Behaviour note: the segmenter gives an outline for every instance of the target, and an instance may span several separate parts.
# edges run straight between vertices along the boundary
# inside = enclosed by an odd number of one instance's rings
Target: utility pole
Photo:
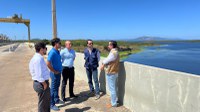
[[[57,38],[57,27],[56,14],[56,7],[55,0],[52,0],[52,21],[53,27],[52,25],[53,29],[53,38]]]
[[[16,35],[15,37],[15,43],[16,41]]]

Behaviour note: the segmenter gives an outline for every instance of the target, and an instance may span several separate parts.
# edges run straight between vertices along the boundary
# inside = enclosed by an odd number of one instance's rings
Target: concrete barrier
[[[131,110],[135,112],[200,112],[200,76],[195,75],[186,73],[169,70],[160,68],[143,65],[134,63],[126,62],[120,62],[120,70],[118,80],[118,95],[120,103]],[[87,77],[86,72],[84,66],[84,55],[81,53],[76,53],[76,57],[74,65],[75,65],[75,76],[80,78],[83,80],[87,81]],[[106,85],[106,81],[105,72],[99,70],[99,74],[100,89],[108,94],[110,93]],[[53,47],[47,45],[48,51]],[[103,59],[102,57],[100,63],[101,63]]]
[[[126,107],[136,112],[200,112],[200,77],[196,75],[190,74],[169,70],[139,64],[126,62],[120,62],[120,70],[118,80],[118,91],[119,101]],[[75,72],[77,76],[86,81],[87,81],[87,77],[86,72],[84,67],[84,57],[82,53],[76,53],[77,56],[75,60]],[[109,94],[108,87],[107,89],[106,83],[105,72],[99,71],[99,78],[100,86],[101,90]]]

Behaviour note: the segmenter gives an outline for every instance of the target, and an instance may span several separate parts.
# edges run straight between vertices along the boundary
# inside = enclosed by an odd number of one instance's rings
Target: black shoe
[[[65,102],[60,100],[60,99],[56,102],[54,103],[57,104],[64,104]]]
[[[91,97],[95,95],[94,91],[90,91],[87,95],[89,97]]]
[[[66,102],[67,100],[67,98],[64,98],[63,101]]]
[[[74,95],[70,95],[70,98],[77,98],[79,96]]]
[[[55,104],[54,106],[50,106],[51,109],[55,111],[59,111],[60,110]]]

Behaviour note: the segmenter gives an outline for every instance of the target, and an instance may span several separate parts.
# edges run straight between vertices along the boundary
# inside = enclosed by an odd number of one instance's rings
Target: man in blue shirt
[[[74,62],[76,55],[75,56],[75,51],[72,49],[71,48],[72,44],[71,41],[67,41],[66,40],[65,45],[67,47],[62,50],[61,51],[60,55],[61,55],[62,64],[63,68],[62,74],[63,78],[62,83],[61,92],[63,101],[66,101],[65,95],[65,91],[68,78],[69,80],[69,93],[70,97],[78,97],[76,96],[75,96],[73,91],[74,83]]]
[[[62,70],[62,66],[60,53],[58,49],[61,47],[61,43],[59,38],[56,38],[52,39],[51,43],[53,47],[50,51],[48,55],[47,61],[47,65],[50,70],[51,84],[51,109],[57,111],[60,109],[54,104],[64,104],[64,102],[59,99],[58,92],[60,84],[61,74]]]

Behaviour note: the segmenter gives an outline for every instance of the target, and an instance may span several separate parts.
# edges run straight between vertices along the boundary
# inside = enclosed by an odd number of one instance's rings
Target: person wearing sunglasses
[[[100,57],[100,53],[98,49],[97,48],[93,48],[93,41],[90,39],[88,39],[87,42],[87,48],[85,48],[84,53],[85,64],[84,67],[86,68],[86,72],[88,80],[88,84],[89,84],[90,91],[88,95],[89,96],[90,96],[94,95],[94,87],[92,81],[92,76],[95,84],[95,97],[96,96],[95,98],[96,100],[100,98],[100,91],[99,86],[98,75],[98,71],[97,69],[99,65]]]
[[[59,111],[60,109],[54,104],[64,104],[64,102],[59,99],[59,97],[58,93],[60,84],[62,68],[61,58],[59,50],[61,47],[61,42],[59,38],[55,38],[51,40],[51,43],[53,47],[48,54],[47,63],[48,68],[50,69],[51,85],[51,109],[55,111]]]

